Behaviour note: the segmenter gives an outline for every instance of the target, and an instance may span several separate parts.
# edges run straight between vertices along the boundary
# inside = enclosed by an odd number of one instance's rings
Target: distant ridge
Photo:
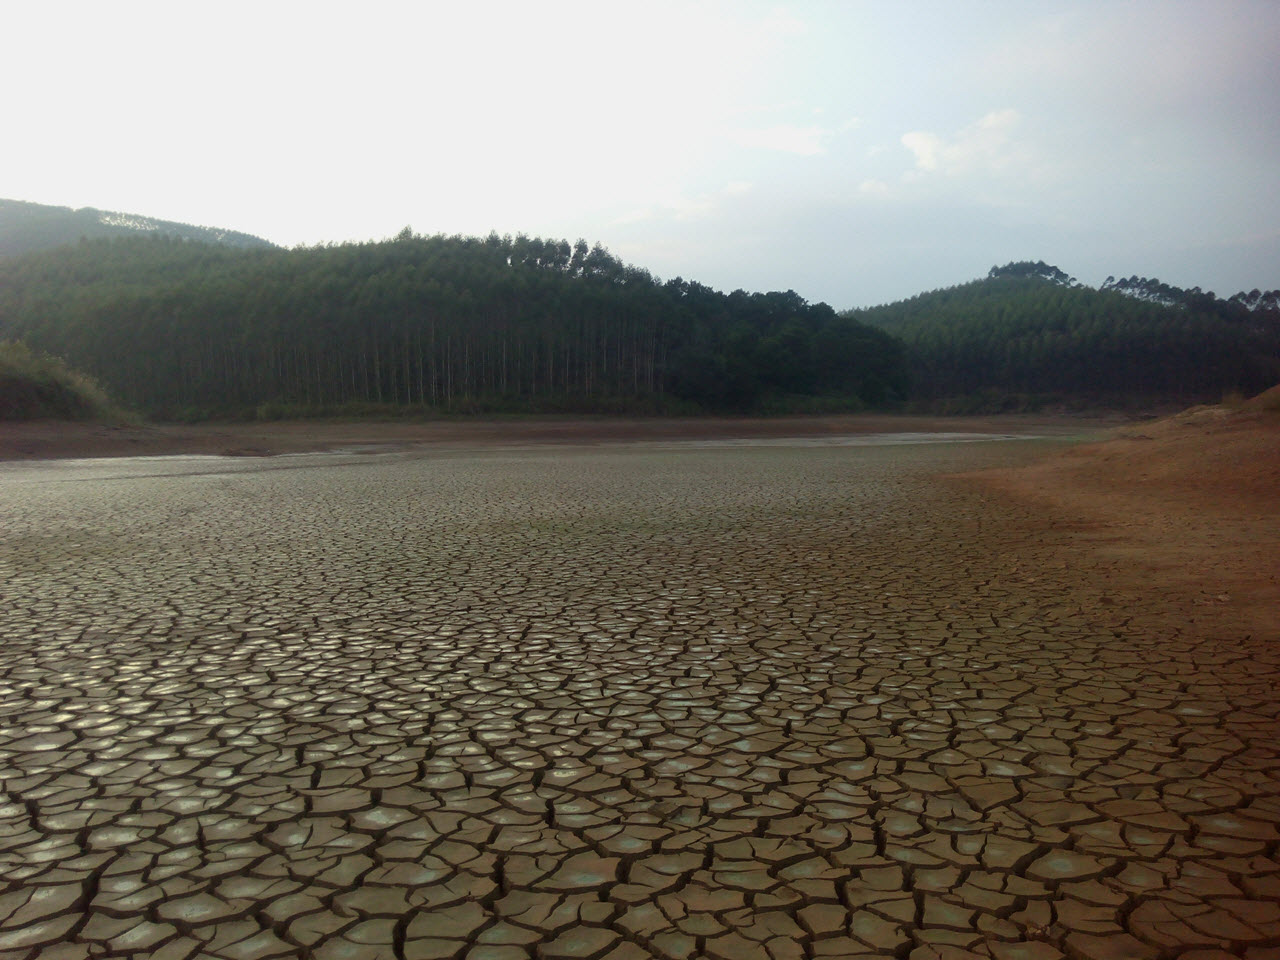
[[[1150,405],[1159,402],[1215,402],[1227,393],[1256,394],[1280,381],[1280,290],[1241,292],[1225,300],[1197,287],[1187,291],[1152,279],[1109,280],[1099,289],[1082,284],[1057,267],[1038,260],[993,267],[984,279],[925,293],[888,305],[846,312],[843,316],[882,330],[904,342],[910,359],[913,398],[944,412],[969,413],[1040,407],[1073,397],[1101,406]]]
[[[172,222],[134,214],[100,210],[90,207],[75,209],[0,198],[0,257],[11,257],[77,243],[79,239],[153,234],[242,248],[271,248],[273,244],[258,237],[237,231]]]

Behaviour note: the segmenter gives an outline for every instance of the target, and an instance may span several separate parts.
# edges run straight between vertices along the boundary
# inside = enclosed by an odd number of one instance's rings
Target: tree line
[[[1238,294],[1225,300],[1195,288],[1189,291],[1148,279],[1108,280],[1099,290],[1081,284],[1058,268],[1041,262],[1024,261],[993,268],[986,278],[879,307],[846,312],[845,316],[887,331],[903,341],[909,358],[912,396],[925,402],[958,397],[976,398],[1073,399],[1104,403],[1159,401],[1217,401],[1225,392],[1256,393],[1280,382],[1280,292]]]
[[[363,409],[644,411],[810,409],[816,404],[850,408],[895,402],[906,394],[907,370],[903,346],[890,335],[793,293],[722,293],[681,277],[662,283],[642,269],[624,264],[598,244],[492,234],[485,238],[417,235],[407,229],[390,241],[293,249],[242,249],[159,236],[83,240],[77,245],[0,262],[0,335],[61,356],[100,379],[119,399],[159,417],[239,416],[251,411],[356,412]]]
[[[994,267],[986,278],[884,306],[838,314],[825,303],[809,303],[794,292],[724,293],[679,277],[665,282],[619,260],[600,244],[492,234],[486,237],[420,236],[407,229],[388,241],[295,248],[243,248],[158,235],[93,240],[0,262],[0,339],[20,340],[89,373],[121,401],[159,418],[369,413],[408,409],[449,412],[785,412],[916,405],[943,408],[954,398],[989,407],[1067,401],[1103,404],[1217,400],[1226,392],[1256,393],[1280,381],[1280,292],[1256,290],[1227,298],[1135,277],[1090,288],[1040,260]]]

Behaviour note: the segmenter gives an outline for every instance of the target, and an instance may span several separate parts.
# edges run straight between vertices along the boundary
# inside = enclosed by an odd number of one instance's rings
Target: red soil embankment
[[[1238,627],[1263,640],[1280,640],[1280,390],[1279,386],[1236,409],[1203,406],[1166,419],[1118,430],[1111,440],[1076,447],[1025,467],[970,474],[969,478],[1044,507],[1048,529],[1076,545],[1101,552],[1133,586],[1162,591],[1203,629]]]

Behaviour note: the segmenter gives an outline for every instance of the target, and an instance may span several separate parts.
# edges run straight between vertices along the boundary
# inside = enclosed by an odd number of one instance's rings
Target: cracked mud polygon
[[[254,461],[193,458],[0,464],[0,957],[11,958],[641,958],[992,957],[1002,960],[1276,957],[1280,946],[1280,653],[1262,639],[1187,624],[1153,589],[1123,591],[1050,539],[1030,536],[1019,506],[936,480],[935,474],[1021,462],[1033,440],[973,443],[705,445],[686,443],[293,456]]]

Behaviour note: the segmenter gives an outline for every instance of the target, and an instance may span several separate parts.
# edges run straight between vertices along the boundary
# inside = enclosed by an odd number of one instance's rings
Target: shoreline
[[[0,460],[62,459],[193,454],[258,457],[356,447],[366,452],[449,445],[588,444],[637,441],[708,440],[829,436],[909,432],[931,433],[952,432],[991,434],[1034,432],[1058,437],[1092,434],[1132,422],[1123,418],[1048,416],[1021,414],[952,417],[900,414],[842,414],[769,418],[757,417],[630,418],[567,416],[396,421],[279,421],[244,423],[114,425],[84,422],[34,421],[0,423]]]

